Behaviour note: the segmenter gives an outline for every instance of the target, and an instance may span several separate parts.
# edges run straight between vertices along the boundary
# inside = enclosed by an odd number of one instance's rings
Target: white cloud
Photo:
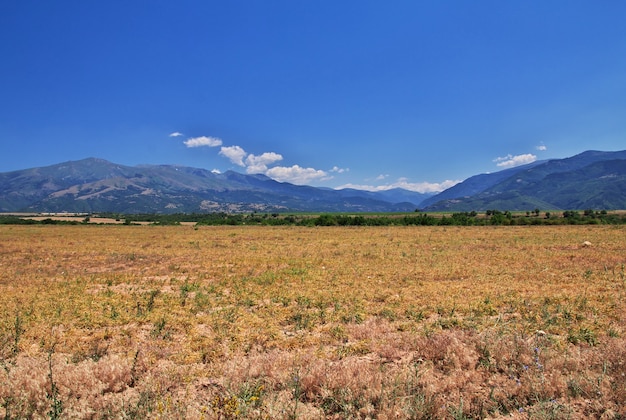
[[[395,182],[390,184],[378,186],[355,184],[346,184],[335,188],[337,189],[350,188],[371,191],[383,191],[395,188],[402,188],[411,191],[422,193],[437,193],[449,188],[461,182],[458,180],[448,180],[438,183],[423,182],[419,183],[411,183],[405,178],[400,178]]]
[[[210,173],[217,174],[221,174],[221,171],[218,169],[214,169],[210,171],[212,172]]]
[[[382,174],[378,175],[375,179],[375,180],[380,181],[385,179],[390,175],[386,174]]]
[[[232,163],[245,168],[247,173],[252,174],[260,173],[281,182],[288,182],[296,184],[306,184],[315,181],[332,179],[326,171],[310,168],[303,168],[298,165],[294,165],[290,167],[277,167],[267,168],[271,165],[284,159],[282,155],[274,152],[265,152],[260,155],[248,154],[242,147],[236,146],[221,147],[219,154],[229,159]],[[336,171],[341,171],[338,167]]]
[[[219,154],[226,157],[233,163],[239,166],[245,167],[246,166],[243,160],[247,154],[240,146],[229,146],[227,147],[221,147]]]
[[[523,154],[514,156],[510,154],[504,157],[499,157],[493,160],[498,167],[510,168],[530,163],[535,162],[538,156],[531,154]]]
[[[536,146],[536,150],[541,151],[546,151],[547,149],[547,147],[546,146],[542,144],[543,145]]]
[[[267,152],[257,156],[253,154],[248,155],[245,161],[247,173],[264,173],[268,170],[267,166],[272,164],[283,159],[282,155],[272,152]]]
[[[201,136],[201,137],[190,138],[183,143],[189,148],[207,146],[210,147],[216,147],[222,145],[222,140],[218,138],[214,137]]]
[[[313,181],[323,181],[331,179],[330,172],[342,173],[350,170],[348,169],[335,166],[328,172],[312,168],[303,168],[298,165],[294,165],[290,167],[269,167],[277,162],[284,160],[281,154],[273,152],[266,152],[259,155],[249,154],[240,146],[235,145],[231,146],[222,146],[218,154],[227,158],[234,164],[246,169],[246,173],[253,174],[260,173],[281,182],[288,182],[296,184],[307,184]],[[198,137],[184,142],[188,147],[211,146],[221,146],[223,140],[210,137]]]
[[[183,134],[179,132],[174,132],[169,134],[169,137],[178,137],[183,136]]]
[[[306,184],[315,181],[331,179],[325,171],[319,170],[312,168],[303,168],[298,165],[294,165],[290,167],[275,167],[268,169],[264,174],[280,182],[288,182],[296,184]]]
[[[340,168],[336,166],[335,166],[329,171],[331,172],[340,173],[349,172],[349,168]]]

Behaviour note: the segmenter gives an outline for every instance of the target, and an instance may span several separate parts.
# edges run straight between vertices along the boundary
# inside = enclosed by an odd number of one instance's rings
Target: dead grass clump
[[[4,417],[10,416],[18,418],[30,418],[44,415],[49,408],[47,397],[50,388],[47,377],[48,372],[46,368],[45,360],[19,356],[15,362],[5,364],[0,372],[1,377],[0,384],[0,399],[3,403]]]
[[[96,362],[89,359],[74,364],[67,355],[50,353],[49,359],[26,356],[19,356],[9,364],[3,372],[2,386],[0,386],[0,398],[5,404],[5,418],[43,417],[52,413],[63,414],[73,418],[87,418],[96,414],[96,409],[102,406],[101,399],[103,395],[111,393],[121,393],[127,389],[131,380],[131,368],[129,363],[118,355],[106,356]]]

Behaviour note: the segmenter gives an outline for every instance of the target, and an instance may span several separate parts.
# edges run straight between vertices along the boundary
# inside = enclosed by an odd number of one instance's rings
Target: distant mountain
[[[383,190],[374,192],[370,191],[346,188],[347,189],[336,190],[342,197],[360,197],[387,201],[393,203],[411,203],[418,207],[426,199],[433,196],[435,193],[420,193],[399,188],[395,188],[387,190]]]
[[[428,208],[441,201],[469,197],[478,194],[495,185],[513,176],[517,173],[541,164],[546,161],[538,161],[532,163],[488,174],[481,174],[473,176],[460,183],[426,199],[420,204],[424,208]]]
[[[264,175],[248,175],[230,171],[221,174],[202,169],[171,165],[145,165],[130,167],[92,158],[43,167],[0,173],[0,212],[106,212],[129,213],[224,212],[283,212],[294,211],[317,212],[379,212],[412,211],[419,208],[425,211],[482,211],[491,209],[523,211],[527,210],[626,209],[626,151],[612,152],[588,151],[569,158],[541,161],[489,174],[476,175],[438,194],[422,194],[401,189],[374,192],[352,189],[333,190],[278,182]]]
[[[115,164],[101,159],[91,158],[44,167],[0,173],[0,212],[105,212],[134,213],[219,212],[274,212],[297,211],[324,212],[373,212],[414,211],[427,196],[402,190],[376,193],[356,190],[336,190],[278,182],[263,175],[246,175],[231,171],[221,174],[202,169],[170,165],[145,165],[132,167]]]
[[[538,209],[545,210],[605,209],[607,210],[626,209],[626,151],[610,152],[588,151],[569,158],[542,161],[490,174],[483,174],[472,177],[453,187],[423,201],[420,207],[426,211],[482,211],[492,209],[519,211]]]

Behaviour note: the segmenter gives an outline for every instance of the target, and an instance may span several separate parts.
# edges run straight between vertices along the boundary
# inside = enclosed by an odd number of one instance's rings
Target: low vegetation
[[[426,419],[531,418],[535,419],[626,418],[626,276],[625,229],[622,225],[512,226],[459,227],[455,226],[310,227],[304,226],[139,226],[79,224],[74,226],[40,225],[0,225],[0,418],[99,418],[312,419],[332,418]]]
[[[537,209],[531,211],[517,212],[489,210],[481,214],[476,212],[436,213],[392,213],[372,214],[364,213],[353,215],[337,213],[321,214],[298,213],[294,214],[269,213],[233,214],[223,213],[135,214],[118,214],[110,213],[100,214],[95,217],[88,215],[79,216],[73,215],[38,216],[0,215],[0,224],[121,224],[130,225],[137,224],[176,225],[187,223],[209,226],[231,225],[302,226],[504,226],[527,225],[570,225],[593,224],[626,224],[626,213],[619,211],[598,211],[590,209],[582,211],[544,212]]]

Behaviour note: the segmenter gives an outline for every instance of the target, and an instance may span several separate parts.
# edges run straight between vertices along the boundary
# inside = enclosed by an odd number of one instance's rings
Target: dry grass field
[[[605,226],[312,228],[292,227],[25,226],[0,226],[0,418],[99,418],[312,419],[527,418],[540,419],[626,418],[626,228]]]

